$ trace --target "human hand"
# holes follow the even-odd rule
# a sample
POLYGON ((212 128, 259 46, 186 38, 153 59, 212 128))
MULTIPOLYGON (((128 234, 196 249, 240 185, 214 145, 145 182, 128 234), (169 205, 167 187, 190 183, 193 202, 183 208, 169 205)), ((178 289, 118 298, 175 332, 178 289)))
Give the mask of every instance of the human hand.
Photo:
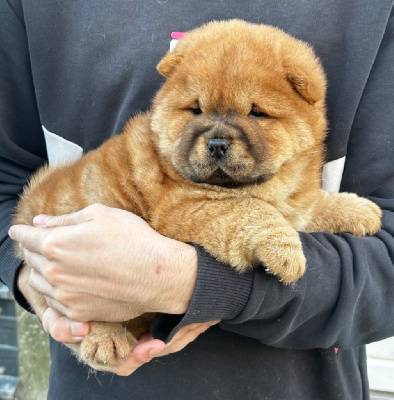
MULTIPOLYGON (((167 345, 162 341, 154 338, 148 333, 144 334, 139 340, 137 345, 133 348, 126 360, 121 364, 115 367, 101 366, 100 370, 111 372, 121 376, 127 376, 131 374, 142 365, 149 362, 153 357, 160 357, 180 351, 188 344, 195 340, 200 334, 204 332, 213 325, 217 324, 221 320, 211 321, 211 322, 191 324, 182 328, 167 345)), ((73 343, 80 343, 90 330, 90 324, 87 322, 81 322, 73 321, 46 305, 38 303, 34 304, 34 299, 31 298, 31 291, 25 291, 26 285, 29 285, 29 268, 24 265, 19 274, 18 281, 18 285, 21 291, 25 296, 28 302, 31 303, 41 321, 46 332, 50 334, 55 340, 66 344, 73 343)))
POLYGON ((52 336, 56 340, 63 343, 68 344, 78 343, 82 341, 84 337, 90 332, 90 324, 86 322, 79 322, 71 320, 65 316, 60 314, 55 310, 51 308, 44 302, 42 302, 42 298, 37 296, 31 290, 27 290, 29 285, 29 267, 24 265, 21 269, 18 276, 18 287, 29 303, 42 323, 44 330, 52 336))
MULTIPOLYGON (((29 267, 25 265, 21 268, 18 277, 18 286, 20 290, 34 310, 41 322, 45 331, 51 335, 54 340, 66 344, 75 344, 80 343, 90 330, 90 324, 87 322, 78 322, 70 320, 69 318, 59 313, 42 302, 42 298, 35 296, 31 290, 26 290, 29 284, 29 267)), ((165 343, 161 341, 145 335, 134 348, 123 364, 113 369, 115 374, 119 368, 119 375, 128 375, 135 371, 138 367, 147 362, 158 353, 162 352, 165 347, 165 343)), ((107 367, 103 366, 104 370, 107 367)))
MULTIPOLYGON (((126 360, 119 365, 110 367, 104 365, 100 366, 100 370, 114 373, 120 376, 129 376, 144 364, 148 363, 153 358, 168 355, 180 351, 187 345, 193 341, 210 327, 221 321, 218 320, 205 323, 197 323, 186 326, 181 329, 167 345, 162 341, 154 338, 148 333, 144 334, 139 340, 137 345, 133 348, 126 360)), ((65 343, 79 343, 84 337, 76 337, 75 334, 87 334, 86 326, 90 324, 72 321, 48 307, 43 316, 42 322, 45 329, 55 340, 65 343), (72 332, 71 328, 73 324, 77 325, 77 332, 72 332)))
POLYGON ((45 296, 48 304, 51 308, 75 321, 125 321, 147 312, 158 312, 180 314, 186 311, 194 290, 197 274, 197 257, 193 247, 163 236, 152 229, 145 221, 133 214, 125 211, 95 204, 75 213, 55 217, 42 215, 38 216, 34 219, 35 227, 20 225, 10 227, 9 236, 21 244, 26 262, 32 269, 29 278, 30 285, 45 296))
POLYGON ((144 334, 140 339, 136 347, 134 347, 127 359, 119 365, 114 367, 109 367, 103 366, 100 370, 114 373, 120 376, 129 376, 144 364, 149 362, 153 358, 168 355, 180 351, 188 344, 194 341, 200 334, 204 332, 210 327, 220 322, 219 320, 202 323, 197 323, 186 326, 180 329, 171 341, 166 345, 161 341, 157 339, 153 339, 150 334, 144 334))

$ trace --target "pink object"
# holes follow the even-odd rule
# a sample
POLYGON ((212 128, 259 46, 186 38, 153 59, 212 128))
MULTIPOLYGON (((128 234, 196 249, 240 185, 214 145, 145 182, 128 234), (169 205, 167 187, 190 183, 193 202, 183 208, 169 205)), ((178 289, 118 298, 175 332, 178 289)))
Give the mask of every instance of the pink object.
POLYGON ((337 352, 338 354, 339 349, 338 348, 334 348, 336 354, 337 352))
POLYGON ((174 39, 178 39, 178 40, 185 36, 187 34, 184 32, 172 32, 171 34, 171 38, 174 39))

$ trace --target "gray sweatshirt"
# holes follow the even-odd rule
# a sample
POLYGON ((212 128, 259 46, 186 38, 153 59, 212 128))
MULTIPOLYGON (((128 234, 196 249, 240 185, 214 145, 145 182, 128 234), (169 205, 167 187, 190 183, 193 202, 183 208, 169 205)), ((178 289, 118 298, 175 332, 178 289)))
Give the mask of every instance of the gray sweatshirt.
POLYGON ((189 30, 210 20, 236 18, 274 25, 311 44, 322 61, 328 80, 327 104, 330 129, 327 141, 327 163, 324 168, 323 185, 330 190, 352 191, 372 199, 383 208, 383 228, 376 236, 359 238, 348 234, 300 233, 308 265, 306 275, 294 285, 284 286, 260 268, 240 276, 198 247, 198 281, 190 307, 184 316, 158 315, 153 328, 154 336, 168 340, 182 327, 190 323, 222 319, 221 324, 210 329, 179 353, 153 360, 128 377, 99 373, 94 377, 59 343, 51 341, 52 363, 48 398, 52 400, 139 399, 293 399, 369 399, 364 344, 394 335, 394 19, 392 15, 393 0, 358 0, 282 1, 274 0, 218 1, 151 0, 141 1, 3 0, 0 7, 0 277, 10 287, 19 303, 29 307, 14 283, 21 263, 13 255, 12 243, 7 234, 11 215, 23 186, 34 171, 48 160, 52 165, 64 157, 75 159, 122 130, 126 121, 137 111, 146 110, 163 80, 154 68, 168 49, 171 32, 189 30))

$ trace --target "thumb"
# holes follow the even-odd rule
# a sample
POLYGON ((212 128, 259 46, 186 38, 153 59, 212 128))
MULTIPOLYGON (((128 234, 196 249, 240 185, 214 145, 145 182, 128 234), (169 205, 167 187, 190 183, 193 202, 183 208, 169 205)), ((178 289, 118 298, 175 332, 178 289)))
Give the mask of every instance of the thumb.
POLYGON ((83 210, 72 213, 54 216, 43 214, 38 215, 34 217, 33 222, 34 226, 39 227, 46 228, 50 228, 64 226, 69 226, 78 224, 84 222, 88 220, 84 213, 83 214, 83 210))
POLYGON ((90 329, 90 324, 86 322, 79 322, 73 321, 66 317, 60 314, 52 308, 47 308, 42 317, 42 323, 44 330, 52 336, 52 338, 59 342, 66 343, 78 343, 82 341, 84 337, 89 333, 90 329))

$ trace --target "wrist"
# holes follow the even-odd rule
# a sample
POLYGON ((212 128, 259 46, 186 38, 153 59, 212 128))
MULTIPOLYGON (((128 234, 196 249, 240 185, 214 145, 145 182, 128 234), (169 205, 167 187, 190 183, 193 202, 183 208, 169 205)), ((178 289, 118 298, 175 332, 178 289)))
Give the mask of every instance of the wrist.
POLYGON ((166 247, 165 256, 163 262, 163 270, 166 273, 163 274, 165 293, 164 292, 165 302, 161 295, 161 301, 162 305, 158 311, 163 313, 174 314, 182 314, 186 312, 191 301, 196 284, 197 278, 197 253, 193 246, 188 244, 171 239, 166 238, 169 242, 166 243, 166 247))

